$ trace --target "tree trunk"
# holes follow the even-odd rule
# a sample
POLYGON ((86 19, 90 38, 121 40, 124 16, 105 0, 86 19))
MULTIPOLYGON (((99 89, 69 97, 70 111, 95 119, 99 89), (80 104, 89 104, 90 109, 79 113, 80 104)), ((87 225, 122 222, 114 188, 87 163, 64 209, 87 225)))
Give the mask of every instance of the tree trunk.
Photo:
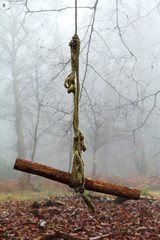
POLYGON ((73 136, 72 129, 71 127, 70 136, 70 145, 69 158, 69 166, 68 170, 70 173, 72 169, 72 165, 73 153, 73 136))
POLYGON ((18 86, 18 79, 17 81, 15 71, 14 67, 12 72, 13 78, 13 87, 14 93, 15 105, 15 109, 16 125, 16 129, 18 141, 17 142, 18 152, 18 156, 21 158, 25 158, 25 145, 24 141, 23 126, 23 121, 22 117, 21 108, 20 100, 18 86))
POLYGON ((93 155, 93 172, 92 173, 93 177, 96 177, 97 161, 96 156, 96 151, 94 148, 93 155))
MULTIPOLYGON (((29 173, 30 173, 44 177, 53 180, 57 181, 61 183, 66 184, 70 186, 70 179, 71 175, 70 173, 59 170, 49 167, 48 166, 32 162, 20 159, 16 159, 15 166, 14 164, 14 169, 29 173)), ((127 187, 106 182, 89 178, 85 178, 85 189, 88 190, 109 194, 129 199, 133 199, 138 200, 140 197, 140 191, 139 191, 135 189, 131 189, 127 187)))
MULTIPOLYGON (((37 115, 35 127, 33 139, 33 148, 31 157, 31 161, 34 162, 35 158, 36 151, 38 140, 38 129, 39 125, 40 115, 41 110, 40 103, 38 105, 37 115)), ((30 184, 31 178, 31 174, 28 174, 28 184, 30 184)))

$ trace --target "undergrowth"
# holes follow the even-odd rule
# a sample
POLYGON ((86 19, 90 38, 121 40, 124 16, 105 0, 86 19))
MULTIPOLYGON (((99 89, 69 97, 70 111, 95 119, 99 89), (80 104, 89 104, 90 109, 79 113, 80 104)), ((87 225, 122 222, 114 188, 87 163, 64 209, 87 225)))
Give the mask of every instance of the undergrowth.
POLYGON ((39 201, 45 198, 53 197, 58 198, 60 198, 64 196, 65 195, 71 195, 71 193, 69 192, 64 194, 64 193, 57 191, 47 191, 37 192, 39 193, 32 191, 21 192, 17 191, 19 192, 9 192, 11 193, 4 192, 0 192, 0 202, 5 201, 15 201, 13 200, 20 201, 28 201, 26 200, 33 201, 39 201))
POLYGON ((62 184, 58 183, 54 181, 46 180, 42 180, 38 178, 34 178, 29 185, 27 181, 25 178, 21 178, 18 180, 1 178, 0 181, 0 201, 5 201, 16 200, 18 201, 31 200, 31 201, 44 199, 44 197, 58 197, 56 198, 62 197, 62 196, 71 194, 71 192, 68 187, 62 184))
MULTIPOLYGON (((69 187, 65 185, 54 181, 43 179, 38 177, 32 178, 30 183, 29 185, 26 179, 27 178, 22 177, 17 180, 15 179, 7 179, 3 177, 0 177, 0 201, 8 201, 12 200, 23 201, 28 200, 35 201, 35 200, 39 201, 45 198, 46 197, 55 197, 59 198, 67 195, 68 196, 72 196, 73 194, 73 190, 69 188, 69 187)), ((141 196, 144 195, 156 195, 159 199, 160 193, 160 184, 158 189, 158 187, 159 182, 153 182, 154 184, 153 186, 149 186, 144 184, 144 182, 141 178, 141 182, 136 179, 136 183, 133 179, 128 180, 124 181, 124 179, 121 179, 121 181, 117 182, 117 178, 113 178, 111 179, 107 179, 107 182, 111 182, 117 184, 139 189, 141 192, 141 196), (155 189, 155 183, 157 184, 156 187, 157 189, 155 189), (139 183, 143 183, 141 186, 139 183)), ((98 195, 111 198, 115 196, 98 193, 97 192, 98 195)), ((86 191, 87 194, 96 196, 96 192, 86 191)))

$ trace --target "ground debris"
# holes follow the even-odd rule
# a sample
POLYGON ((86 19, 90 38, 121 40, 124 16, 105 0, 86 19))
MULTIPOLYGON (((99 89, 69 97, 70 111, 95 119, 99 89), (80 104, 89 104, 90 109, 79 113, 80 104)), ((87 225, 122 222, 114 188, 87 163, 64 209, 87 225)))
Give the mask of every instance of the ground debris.
POLYGON ((58 201, 52 198, 37 202, 29 201, 9 201, 0 203, 0 239, 16 240, 39 239, 43 239, 43 236, 49 239, 49 236, 59 236, 64 239, 79 239, 88 240, 111 239, 115 240, 122 239, 159 239, 160 211, 160 200, 151 199, 148 201, 147 199, 135 200, 128 200, 123 202, 123 204, 115 204, 113 201, 98 197, 93 198, 93 202, 96 208, 96 212, 94 214, 90 214, 83 201, 78 197, 63 197, 58 201))

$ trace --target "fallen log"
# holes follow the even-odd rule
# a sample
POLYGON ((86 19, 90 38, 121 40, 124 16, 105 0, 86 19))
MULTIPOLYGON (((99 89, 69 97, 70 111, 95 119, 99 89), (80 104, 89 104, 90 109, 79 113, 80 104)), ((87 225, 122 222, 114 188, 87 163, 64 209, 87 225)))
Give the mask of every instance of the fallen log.
MULTIPOLYGON (((66 172, 41 164, 25 160, 20 159, 16 159, 15 166, 14 164, 14 169, 22 171, 28 173, 33 174, 47 178, 51 180, 57 181, 61 183, 66 184, 70 186, 70 173, 66 172)), ((118 185, 103 181, 89 178, 85 178, 85 189, 87 190, 109 194, 129 199, 133 199, 136 200, 140 199, 140 191, 136 189, 131 189, 125 186, 118 185)))

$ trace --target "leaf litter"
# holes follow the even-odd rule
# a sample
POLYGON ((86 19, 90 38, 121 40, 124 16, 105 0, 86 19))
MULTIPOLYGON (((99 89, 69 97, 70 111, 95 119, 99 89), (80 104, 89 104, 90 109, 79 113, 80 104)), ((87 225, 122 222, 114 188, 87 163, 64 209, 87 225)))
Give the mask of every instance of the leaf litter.
POLYGON ((92 199, 96 209, 95 214, 90 214, 83 201, 79 196, 66 197, 57 200, 56 198, 47 198, 42 201, 37 202, 29 201, 9 201, 0 203, 0 239, 18 240, 37 239, 44 239, 46 235, 49 237, 45 239, 70 239, 93 240, 103 239, 105 240, 112 239, 116 240, 121 239, 130 239, 135 240, 143 239, 156 240, 160 239, 160 200, 146 200, 148 199, 140 200, 129 200, 119 203, 111 199, 105 198, 98 196, 92 199))

